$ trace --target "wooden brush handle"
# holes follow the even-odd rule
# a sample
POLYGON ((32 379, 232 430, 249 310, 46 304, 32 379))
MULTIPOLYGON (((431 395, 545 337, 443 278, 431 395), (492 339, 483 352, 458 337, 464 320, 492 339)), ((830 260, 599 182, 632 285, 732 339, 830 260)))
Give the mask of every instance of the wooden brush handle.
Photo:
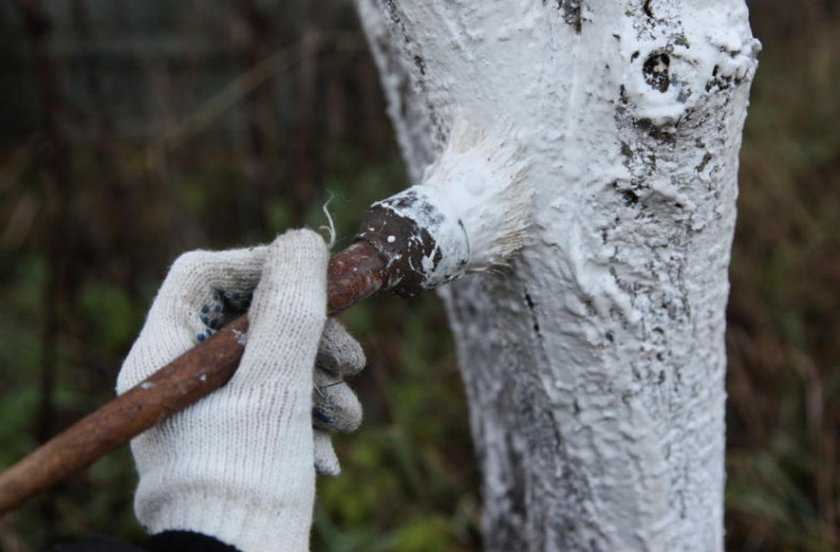
MULTIPOLYGON (((15 509, 26 500, 126 443, 134 437, 224 385, 235 373, 244 350, 243 335, 248 331, 248 318, 244 315, 223 328, 200 345, 185 353, 130 390, 109 402, 70 427, 0 474, 0 515, 15 509)), ((368 242, 359 241, 331 258, 328 268, 328 312, 333 315, 381 289, 389 279, 384 260, 368 242)))

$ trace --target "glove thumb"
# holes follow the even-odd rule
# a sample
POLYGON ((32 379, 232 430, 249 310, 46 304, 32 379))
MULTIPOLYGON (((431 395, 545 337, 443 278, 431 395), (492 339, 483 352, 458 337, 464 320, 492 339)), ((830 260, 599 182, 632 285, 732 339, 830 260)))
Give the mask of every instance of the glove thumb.
POLYGON ((326 281, 328 250, 324 241, 316 232, 304 229, 287 231, 271 244, 249 313, 250 324, 245 352, 239 369, 232 382, 247 384, 286 381, 299 383, 306 393, 310 393, 312 384, 312 368, 326 318, 326 281), (310 368, 307 374, 293 374, 294 369, 310 368))

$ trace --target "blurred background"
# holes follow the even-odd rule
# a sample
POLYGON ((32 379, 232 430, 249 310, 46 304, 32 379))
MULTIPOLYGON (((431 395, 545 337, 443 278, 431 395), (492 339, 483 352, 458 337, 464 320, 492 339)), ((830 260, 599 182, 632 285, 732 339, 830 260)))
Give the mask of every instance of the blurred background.
MULTIPOLYGON (((39 443, 111 397, 117 370, 171 261, 182 251, 265 242, 289 226, 325 224, 321 206, 330 196, 341 244, 347 243, 365 206, 407 185, 374 66, 350 1, 182 0, 2 0, 0 10, 0 466, 8 466, 39 443)), ((729 319, 727 549, 835 551, 840 547, 840 400, 840 92, 840 8, 834 0, 751 0, 754 31, 764 44, 742 151, 740 211, 733 257, 729 319)), ((464 397, 441 304, 431 293, 410 303, 389 296, 356 307, 342 317, 367 348, 370 367, 354 381, 366 410, 366 423, 357 435, 337 439, 345 475, 320 481, 313 549, 335 551, 479 551, 479 478, 472 455, 464 397)), ((131 509, 135 475, 128 450, 121 450, 0 522, 0 551, 31 552, 59 539, 97 534, 136 538, 142 535, 131 509)))

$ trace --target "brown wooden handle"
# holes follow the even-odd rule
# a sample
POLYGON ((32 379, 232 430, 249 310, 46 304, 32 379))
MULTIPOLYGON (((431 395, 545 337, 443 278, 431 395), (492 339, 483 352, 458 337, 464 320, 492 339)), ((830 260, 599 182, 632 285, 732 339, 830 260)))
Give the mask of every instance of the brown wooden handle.
MULTIPOLYGON (((248 328, 248 316, 242 316, 224 327, 213 336, 168 364, 139 384, 82 419, 0 474, 0 515, 19 507, 24 501, 128 442, 132 438, 222 386, 231 378, 237 369, 244 349, 244 336, 248 328)), ((328 268, 328 313, 335 314, 383 288, 388 280, 385 262, 371 245, 363 241, 359 241, 331 258, 328 268)))

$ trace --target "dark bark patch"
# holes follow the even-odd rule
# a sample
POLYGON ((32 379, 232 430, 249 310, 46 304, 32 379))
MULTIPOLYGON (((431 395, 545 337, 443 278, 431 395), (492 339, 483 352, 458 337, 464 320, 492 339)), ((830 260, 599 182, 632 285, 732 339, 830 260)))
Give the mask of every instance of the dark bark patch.
POLYGON ((716 64, 713 69, 712 78, 706 83, 705 92, 710 92, 714 89, 722 91, 731 88, 732 86, 741 84, 742 79, 738 79, 731 76, 720 75, 720 66, 716 64))
POLYGON ((622 196, 625 202, 625 205, 629 206, 633 206, 639 203, 639 197, 634 191, 630 190, 625 190, 622 192, 622 196))
POLYGON ((536 305, 532 298, 527 291, 524 295, 525 300, 528 307, 532 314, 533 328, 537 335, 541 338, 541 331, 536 311, 536 305))
POLYGON ((385 7, 389 17, 394 24, 400 24, 401 20, 394 0, 386 0, 385 7))
MULTIPOLYGON (((580 33, 582 29, 582 0, 555 0, 556 9, 561 12, 564 21, 575 29, 575 32, 580 33)), ((543 5, 546 5, 546 0, 543 0, 543 5)))
POLYGON ((643 66, 643 74, 648 85, 657 90, 663 93, 669 89, 670 85, 670 56, 664 52, 653 54, 648 57, 643 66))
POLYGON ((648 18, 654 19, 655 17, 652 6, 652 0, 644 0, 643 6, 643 10, 645 14, 648 18))
POLYGON ((418 55, 414 55, 414 62, 421 75, 426 76, 426 64, 424 58, 418 55))
POLYGON ((627 92, 625 85, 621 84, 619 91, 619 95, 620 101, 622 105, 627 105, 629 102, 629 100, 627 92))
POLYGON ((673 133, 668 132, 658 127, 648 118, 641 118, 643 119, 634 120, 633 124, 639 130, 647 133, 651 137, 661 142, 675 144, 676 142, 676 138, 673 133))
POLYGON ((674 37, 673 41, 675 45, 682 46, 686 48, 690 48, 691 46, 689 41, 687 37, 683 33, 679 33, 674 37))
POLYGON ((709 163, 713 158, 710 152, 706 152, 703 158, 700 162, 695 168, 696 172, 700 173, 703 172, 709 163))

